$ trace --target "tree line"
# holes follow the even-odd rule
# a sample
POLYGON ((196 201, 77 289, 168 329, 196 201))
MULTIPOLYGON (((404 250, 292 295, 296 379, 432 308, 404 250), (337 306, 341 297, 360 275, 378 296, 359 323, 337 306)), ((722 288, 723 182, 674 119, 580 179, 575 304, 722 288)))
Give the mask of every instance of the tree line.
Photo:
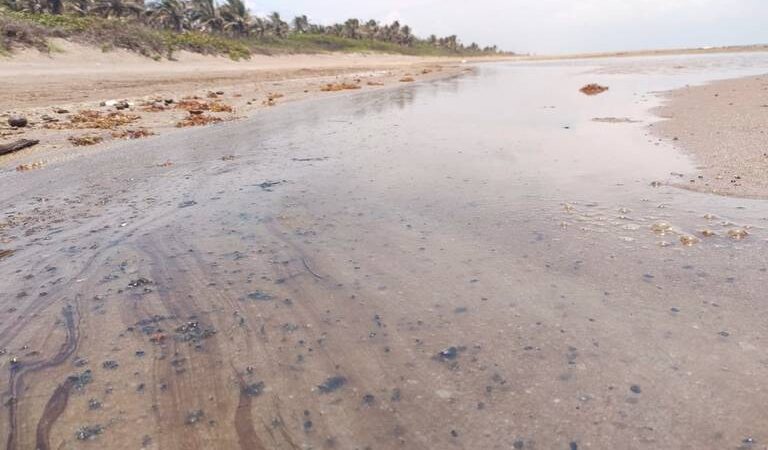
POLYGON ((93 16, 109 19, 135 20, 152 27, 180 32, 193 31, 223 35, 236 38, 254 37, 259 39, 272 38, 282 39, 292 35, 327 35, 356 40, 372 40, 390 43, 406 47, 417 45, 426 45, 458 52, 466 51, 492 53, 500 52, 496 46, 481 47, 475 43, 464 45, 456 35, 441 37, 432 35, 424 39, 415 36, 411 28, 396 21, 389 24, 383 24, 375 20, 362 21, 353 17, 340 24, 324 25, 312 23, 306 15, 295 16, 291 21, 284 20, 279 13, 274 12, 265 17, 253 15, 242 0, 226 0, 222 3, 212 0, 153 0, 146 3, 142 0, 0 0, 0 4, 12 10, 30 13, 66 14, 82 16, 93 16))

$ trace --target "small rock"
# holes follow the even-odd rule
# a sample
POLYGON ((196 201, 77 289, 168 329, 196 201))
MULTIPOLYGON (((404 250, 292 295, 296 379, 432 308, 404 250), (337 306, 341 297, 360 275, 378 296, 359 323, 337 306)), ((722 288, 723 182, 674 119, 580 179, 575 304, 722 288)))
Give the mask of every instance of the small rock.
POLYGON ((642 392, 641 389, 642 388, 638 385, 633 385, 629 388, 632 393, 639 394, 642 392))
POLYGON ((8 120, 8 124, 12 127, 22 128, 27 126, 28 125, 28 121, 26 117, 22 116, 10 116, 8 120))

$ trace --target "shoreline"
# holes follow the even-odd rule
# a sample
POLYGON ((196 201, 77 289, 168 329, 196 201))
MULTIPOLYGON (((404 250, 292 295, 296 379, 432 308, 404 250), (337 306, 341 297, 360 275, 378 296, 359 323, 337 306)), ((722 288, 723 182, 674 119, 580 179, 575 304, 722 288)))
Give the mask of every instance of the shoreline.
POLYGON ((219 57, 184 55, 176 62, 157 62, 122 51, 106 53, 68 42, 67 52, 53 57, 30 51, 16 57, 0 67, 0 80, 12 94, 0 100, 0 145, 20 139, 36 139, 39 144, 27 149, 0 156, 0 167, 9 170, 39 169, 50 163, 107 148, 112 143, 125 139, 143 138, 177 129, 196 113, 207 120, 218 122, 244 119, 279 104, 313 98, 336 96, 344 93, 377 90, 418 82, 455 77, 472 70, 470 63, 505 60, 510 58, 471 58, 412 57, 395 55, 341 54, 270 56, 258 56, 249 61, 235 62, 219 57), (130 119, 127 123, 97 128, 76 124, 78 111, 94 111, 103 116, 117 114, 130 119), (7 122, 10 115, 23 115, 31 123, 25 128, 11 128, 7 122), (204 111, 191 111, 184 103, 184 99, 197 103, 204 111))
POLYGON ((756 199, 768 199, 768 98, 768 74, 721 80, 698 86, 690 86, 663 93, 662 105, 652 110, 661 120, 648 126, 654 135, 668 142, 675 148, 691 156, 697 167, 698 173, 672 185, 688 190, 719 195, 756 199))

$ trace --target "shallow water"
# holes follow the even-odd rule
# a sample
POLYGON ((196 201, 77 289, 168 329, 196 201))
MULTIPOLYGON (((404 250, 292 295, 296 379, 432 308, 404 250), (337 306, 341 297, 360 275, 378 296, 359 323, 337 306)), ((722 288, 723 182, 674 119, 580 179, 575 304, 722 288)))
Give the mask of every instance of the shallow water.
POLYGON ((465 448, 469 449, 670 448, 763 448, 767 442, 768 396, 763 387, 768 361, 764 345, 768 202, 696 194, 665 184, 696 177, 693 161, 647 133, 657 92, 695 83, 768 71, 765 53, 546 63, 506 63, 481 66, 476 74, 450 80, 283 106, 242 122, 166 135, 26 174, 3 173, 1 247, 16 250, 1 262, 0 361, 8 370, 0 436, 13 448, 219 448, 465 448), (610 86, 608 93, 588 98, 577 90, 590 81, 610 86), (604 117, 631 118, 635 123, 593 122, 604 117), (744 240, 727 236, 735 229, 748 229, 744 240), (77 437, 96 429, 91 442, 77 437))

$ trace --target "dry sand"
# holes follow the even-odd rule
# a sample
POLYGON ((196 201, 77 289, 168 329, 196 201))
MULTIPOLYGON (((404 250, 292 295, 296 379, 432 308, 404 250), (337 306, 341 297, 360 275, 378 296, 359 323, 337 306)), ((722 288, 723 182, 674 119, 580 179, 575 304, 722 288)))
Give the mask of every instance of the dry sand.
POLYGON ((725 80, 702 86, 693 86, 670 92, 666 104, 657 110, 660 116, 667 119, 652 126, 656 133, 663 138, 673 140, 675 144, 692 155, 700 167, 700 174, 695 178, 687 179, 679 185, 688 189, 725 195, 755 198, 768 198, 768 75, 731 80, 725 80))
POLYGON ((156 61, 123 51, 104 53, 97 49, 59 40, 54 43, 58 51, 49 55, 30 50, 2 60, 0 76, 4 94, 0 99, 0 145, 22 138, 38 139, 42 142, 33 148, 0 157, 0 166, 9 167, 39 165, 85 152, 84 147, 75 153, 70 138, 98 137, 102 142, 89 148, 103 148, 126 130, 146 130, 155 135, 174 128, 189 113, 174 106, 181 98, 198 97, 207 102, 213 101, 213 93, 219 92, 214 101, 232 107, 232 112, 209 113, 220 120, 232 120, 248 116, 261 109, 285 102, 316 96, 329 96, 347 91, 322 92, 324 85, 343 83, 363 89, 379 89, 403 83, 455 76, 470 69, 457 58, 431 58, 396 55, 334 54, 270 56, 257 55, 247 61, 236 62, 226 58, 180 53, 177 61, 156 61), (131 106, 125 113, 138 115, 140 119, 128 125, 110 129, 72 129, 66 125, 74 114, 82 110, 97 110, 103 113, 115 112, 109 100, 126 100, 131 106), (11 114, 26 116, 31 126, 23 129, 13 129, 6 124, 11 114), (145 112, 146 106, 166 99, 175 100, 162 111, 145 112))

